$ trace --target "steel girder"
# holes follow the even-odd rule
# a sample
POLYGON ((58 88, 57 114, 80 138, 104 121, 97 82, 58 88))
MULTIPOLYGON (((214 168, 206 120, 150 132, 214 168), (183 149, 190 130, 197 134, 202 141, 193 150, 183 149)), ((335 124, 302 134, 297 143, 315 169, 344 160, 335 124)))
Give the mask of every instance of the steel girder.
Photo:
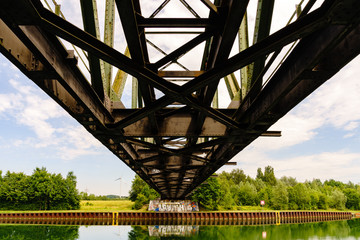
MULTIPOLYGON (((125 55, 114 49, 108 37, 102 42, 97 35, 91 4, 83 1, 85 29, 81 29, 44 8, 39 0, 13 0, 2 2, 0 10, 0 51, 92 134, 166 199, 182 199, 250 143, 260 136, 279 136, 281 132, 268 132, 268 128, 360 53, 360 32, 359 21, 360 3, 356 0, 326 0, 321 7, 308 13, 315 1, 309 1, 297 20, 280 30, 269 35, 273 1, 259 1, 259 22, 255 33, 259 36, 253 45, 248 46, 246 31, 246 17, 247 0, 215 1, 201 0, 210 15, 202 19, 186 1, 181 1, 195 18, 159 18, 155 17, 170 1, 166 1, 148 18, 142 17, 140 2, 136 0, 115 1, 130 54, 125 55), (199 29, 198 35, 159 60, 152 60, 148 52, 147 33, 148 28, 192 28, 188 32, 182 29, 181 34, 193 34, 193 28, 199 29), (243 79, 249 74, 242 74, 241 86, 233 73, 238 70, 249 68, 255 62, 255 76, 262 76, 268 67, 263 65, 267 55, 279 52, 285 45, 299 41, 292 51, 265 86, 257 85, 252 90, 249 85, 257 79, 243 79), (203 42, 205 46, 201 69, 167 71, 165 67, 174 62, 203 42), (119 89, 123 89, 127 74, 137 78, 139 85, 138 106, 127 110, 120 100, 108 95, 113 92, 120 96, 119 89), (93 85, 83 76, 77 65, 77 59, 73 52, 64 48, 59 37, 64 39, 88 52, 94 78, 93 85), (211 105, 219 82, 224 77, 235 104, 230 104, 228 109, 219 109, 211 105), (228 58, 240 27, 242 33, 240 53, 228 58), (109 90, 111 66, 118 68, 121 79, 114 82, 114 89, 109 90), (106 80, 100 73, 101 60, 106 62, 106 80), (182 85, 175 84, 177 80, 187 81, 182 85), (155 90, 161 91, 162 95, 155 94, 155 90)), ((115 10, 110 6, 107 10, 111 16, 115 10)), ((113 36, 109 27, 105 36, 113 36)), ((157 34, 173 34, 167 30, 157 34)))

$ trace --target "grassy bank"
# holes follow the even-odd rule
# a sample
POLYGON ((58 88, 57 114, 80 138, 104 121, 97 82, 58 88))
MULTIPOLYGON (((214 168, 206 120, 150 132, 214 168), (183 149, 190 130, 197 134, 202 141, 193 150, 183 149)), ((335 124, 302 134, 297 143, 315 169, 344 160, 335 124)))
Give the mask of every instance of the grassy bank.
POLYGON ((91 211, 95 212, 100 211, 134 211, 132 207, 134 203, 132 201, 128 200, 82 200, 80 204, 80 211, 91 211))
MULTIPOLYGON (((127 200, 82 200, 80 204, 80 210, 71 210, 70 212, 114 212, 123 211, 121 212, 140 211, 147 211, 147 204, 139 210, 133 210, 132 207, 134 202, 127 200)), ((268 211, 276 211, 269 208, 257 206, 241 206, 236 209, 230 210, 219 209, 218 212, 236 212, 247 211, 251 212, 268 211)), ((68 210, 61 211, 57 210, 47 212, 69 212, 68 210)), ((0 211, 0 212, 4 213, 9 212, 20 212, 18 211, 0 211)), ((325 210, 326 211, 337 211, 339 210, 333 209, 325 210)), ((205 209, 199 209, 205 212, 211 212, 205 209)), ((345 211, 357 212, 359 213, 360 211, 355 211, 347 210, 345 211)), ((33 211, 19 211, 22 212, 35 212, 33 211)), ((287 210, 279 210, 282 211, 289 211, 287 210)), ((310 211, 316 211, 314 210, 307 210, 310 211)))
MULTIPOLYGON (((133 210, 132 207, 134 203, 132 201, 128 200, 82 200, 80 203, 80 209, 78 210, 60 210, 38 211, 41 212, 105 212, 126 211, 144 211, 148 210, 145 207, 139 210, 133 210)), ((22 212, 35 212, 32 210, 28 211, 24 211, 8 210, 6 211, 0 210, 1 213, 22 212)))

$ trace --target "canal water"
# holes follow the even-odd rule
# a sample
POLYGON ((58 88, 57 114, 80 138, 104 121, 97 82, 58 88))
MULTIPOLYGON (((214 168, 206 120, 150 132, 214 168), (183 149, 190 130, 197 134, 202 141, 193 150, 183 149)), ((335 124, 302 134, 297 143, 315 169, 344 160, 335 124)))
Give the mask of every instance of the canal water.
POLYGON ((328 240, 337 239, 343 239, 347 240, 360 239, 360 219, 311 223, 291 224, 269 225, 234 226, 221 226, 217 225, 213 226, 169 225, 153 225, 147 226, 143 225, 137 226, 109 226, 83 225, 79 226, 55 225, 37 225, 15 224, 0 224, 0 240, 6 239, 7 240, 44 240, 52 239, 61 240, 117 240, 122 239, 126 240, 165 239, 200 239, 204 240, 219 239, 229 240, 236 239, 281 239, 285 240, 290 239, 328 240))

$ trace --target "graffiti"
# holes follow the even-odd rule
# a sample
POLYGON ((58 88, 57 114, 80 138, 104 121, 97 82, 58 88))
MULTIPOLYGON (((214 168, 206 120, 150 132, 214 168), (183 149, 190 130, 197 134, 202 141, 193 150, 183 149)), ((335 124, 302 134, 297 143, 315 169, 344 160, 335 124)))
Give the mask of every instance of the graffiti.
POLYGON ((160 225, 158 226, 148 226, 149 234, 149 236, 161 237, 172 236, 184 236, 188 237, 193 236, 197 234, 199 230, 199 226, 179 225, 160 225))
POLYGON ((163 200, 151 200, 149 204, 149 208, 148 209, 149 211, 168 212, 186 212, 199 211, 199 208, 197 202, 195 202, 188 200, 177 201, 163 200))

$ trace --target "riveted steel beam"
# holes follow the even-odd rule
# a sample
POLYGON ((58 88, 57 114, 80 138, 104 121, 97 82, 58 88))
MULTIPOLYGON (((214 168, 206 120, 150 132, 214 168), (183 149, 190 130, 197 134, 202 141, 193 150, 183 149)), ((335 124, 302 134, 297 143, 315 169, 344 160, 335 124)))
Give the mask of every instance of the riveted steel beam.
MULTIPOLYGON (((81 5, 82 13, 84 28, 85 31, 93 36, 98 39, 100 39, 99 29, 97 15, 97 11, 96 0, 80 0, 81 5)), ((93 87, 95 91, 98 95, 100 99, 104 100, 104 92, 103 79, 103 75, 99 58, 91 53, 88 53, 88 57, 91 74, 91 82, 93 87)))
POLYGON ((201 43, 207 39, 212 36, 212 32, 208 31, 205 32, 199 35, 174 51, 163 58, 154 63, 153 66, 156 69, 158 69, 169 62, 176 60, 201 43))
POLYGON ((137 18, 138 26, 146 28, 212 28, 216 27, 216 22, 213 22, 208 19, 200 18, 145 18, 141 16, 137 16, 137 18))
MULTIPOLYGON (((113 47, 114 41, 114 37, 115 15, 115 4, 114 0, 106 0, 105 16, 104 27, 104 43, 111 47, 113 47)), ((106 95, 111 97, 111 93, 114 91, 111 91, 112 70, 112 66, 108 63, 103 61, 100 63, 103 64, 104 72, 104 80, 103 78, 104 91, 106 95)), ((119 100, 122 97, 120 96, 119 100)), ((118 91, 116 92, 119 92, 119 88, 118 91)))
MULTIPOLYGON (((254 44, 262 40, 268 36, 270 31, 272 15, 273 11, 274 3, 275 0, 258 0, 257 13, 256 17, 254 34, 253 43, 254 44)), ((250 87, 253 88, 252 94, 254 94, 253 99, 260 90, 262 86, 262 78, 258 78, 265 64, 266 57, 265 55, 258 58, 254 63, 250 65, 249 72, 250 70, 249 77, 251 77, 250 83, 250 87)))

